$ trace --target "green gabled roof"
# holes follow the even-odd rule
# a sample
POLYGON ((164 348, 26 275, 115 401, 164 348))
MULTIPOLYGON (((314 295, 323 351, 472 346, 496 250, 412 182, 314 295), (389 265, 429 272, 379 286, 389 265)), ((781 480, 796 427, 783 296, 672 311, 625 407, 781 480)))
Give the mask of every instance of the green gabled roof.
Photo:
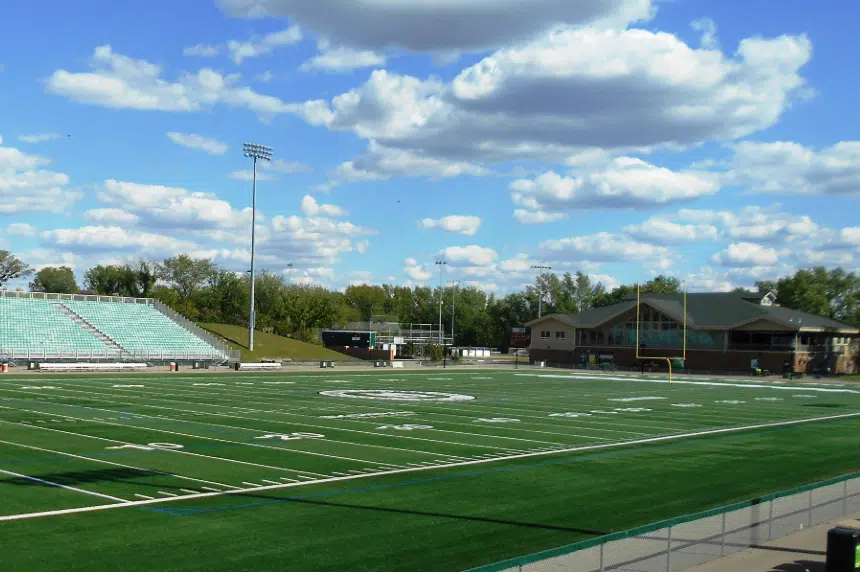
POLYGON ((567 323, 572 326, 582 327, 597 326, 607 321, 617 315, 635 308, 636 304, 635 300, 631 301, 626 301, 613 305, 588 309, 578 313, 562 314, 548 314, 527 323, 526 326, 533 326, 541 322, 551 318, 567 323))
POLYGON ((829 329, 859 329, 853 326, 844 324, 835 320, 825 317, 780 306, 762 306, 761 309, 765 311, 765 314, 784 323, 799 324, 799 327, 829 329))
MULTIPOLYGON (((842 330, 858 332, 858 328, 824 317, 779 306, 766 306, 758 303, 748 295, 740 296, 735 293, 689 293, 687 297, 687 327, 702 329, 710 328, 727 329, 737 327, 759 320, 770 320, 798 330, 803 328, 833 330, 842 330)), ((636 295, 625 297, 621 303, 609 306, 591 309, 578 313, 553 316, 573 326, 582 327, 598 327, 614 317, 636 307, 636 295)), ((680 322, 684 319, 683 294, 659 294, 643 293, 640 298, 640 302, 648 305, 680 322)), ((531 321, 528 325, 538 324, 542 319, 531 321)))

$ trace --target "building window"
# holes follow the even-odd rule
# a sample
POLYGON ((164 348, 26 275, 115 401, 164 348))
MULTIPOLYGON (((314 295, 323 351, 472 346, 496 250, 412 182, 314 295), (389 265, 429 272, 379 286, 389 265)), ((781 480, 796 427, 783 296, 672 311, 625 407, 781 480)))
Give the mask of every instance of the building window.
POLYGON ((563 331, 557 331, 556 330, 555 335, 556 340, 564 340, 565 338, 565 332, 563 331))
POLYGON ((589 341, 592 345, 596 343, 597 337, 597 332, 595 331, 590 331, 589 334, 589 341))
POLYGON ((550 338, 550 331, 546 330, 548 331, 541 331, 540 334, 540 339, 545 340, 551 339, 550 338))

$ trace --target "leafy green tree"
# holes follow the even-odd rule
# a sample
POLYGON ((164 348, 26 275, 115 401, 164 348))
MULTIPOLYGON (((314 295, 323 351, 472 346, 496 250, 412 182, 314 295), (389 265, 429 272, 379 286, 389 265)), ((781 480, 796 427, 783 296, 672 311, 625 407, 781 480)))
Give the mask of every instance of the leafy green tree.
POLYGON ((218 269, 210 259, 194 259, 185 253, 165 260, 157 265, 157 277, 174 287, 182 303, 189 302, 196 291, 215 281, 218 275, 218 269))
POLYGON ((681 284, 680 280, 674 277, 670 277, 663 275, 658 275, 658 276, 644 284, 641 291, 644 292, 659 294, 676 294, 681 292, 681 284))
POLYGON ((132 296, 137 297, 146 298, 150 297, 152 291, 157 281, 157 268, 155 264, 146 260, 137 260, 134 264, 126 266, 128 272, 133 275, 133 281, 131 285, 132 296))
POLYGON ((29 285, 31 292, 38 292, 68 294, 78 294, 80 290, 76 282, 73 270, 67 266, 59 267, 46 267, 37 272, 33 280, 29 285))
POLYGON ((374 313, 384 314, 389 306, 389 297, 385 287, 362 284, 360 285, 350 285, 345 289, 344 294, 346 304, 359 310, 361 321, 370 321, 374 313))
POLYGON ((824 316, 837 320, 853 324, 858 324, 860 309, 860 279, 854 273, 850 273, 841 268, 828 270, 822 266, 813 268, 799 270, 793 276, 780 278, 776 284, 777 302, 783 306, 824 316))
POLYGON ((127 266, 117 266, 111 265, 107 266, 99 265, 87 270, 84 276, 84 285, 86 289, 96 294, 107 296, 137 297, 139 291, 135 286, 135 276, 132 270, 127 266))
POLYGON ((4 250, 0 250, 0 286, 5 283, 11 280, 28 276, 34 273, 33 269, 8 251, 4 250))

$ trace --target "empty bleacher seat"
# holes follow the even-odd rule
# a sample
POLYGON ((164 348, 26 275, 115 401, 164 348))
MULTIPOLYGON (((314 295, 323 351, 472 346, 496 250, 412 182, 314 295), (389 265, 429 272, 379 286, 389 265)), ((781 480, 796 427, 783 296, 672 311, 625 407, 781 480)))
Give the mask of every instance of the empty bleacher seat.
POLYGON ((167 357, 172 356, 211 356, 219 353, 216 349, 178 324, 149 304, 135 304, 87 301, 63 301, 63 304, 114 341, 128 352, 148 354, 163 354, 167 357))
POLYGON ((224 356, 222 352, 184 328, 150 304, 100 301, 66 300, 0 296, 0 354, 6 355, 10 353, 22 357, 29 355, 46 355, 69 357, 142 357, 148 359, 218 359, 224 356))
POLYGON ((56 305, 57 301, 21 298, 8 298, 0 297, 0 350, 20 352, 53 353, 96 352, 104 352, 110 349, 104 342, 90 332, 82 328, 56 305))

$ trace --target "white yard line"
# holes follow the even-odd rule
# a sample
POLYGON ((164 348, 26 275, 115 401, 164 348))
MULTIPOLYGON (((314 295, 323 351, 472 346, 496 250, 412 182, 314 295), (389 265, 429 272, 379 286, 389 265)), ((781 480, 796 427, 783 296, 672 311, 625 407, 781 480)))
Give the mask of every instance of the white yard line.
POLYGON ((152 500, 154 497, 146 495, 140 494, 136 494, 133 496, 143 499, 148 500, 152 500))
POLYGON ((739 432, 744 431, 805 424, 826 421, 860 417, 860 413, 846 414, 809 419, 787 421, 738 427, 724 428, 689 433, 654 437, 632 441, 589 445, 543 452, 536 452, 490 459, 482 459, 439 466, 410 467, 384 472, 358 474, 328 478, 313 482, 289 483, 259 487, 254 489, 234 490, 222 492, 201 493, 184 497, 138 501, 125 501, 121 504, 101 505, 49 511, 0 516, 0 522, 39 518, 108 510, 137 506, 146 506, 156 504, 162 504, 179 500, 183 501, 284 489, 305 486, 311 484, 322 484, 362 479, 372 477, 478 465, 514 460, 578 452, 616 448, 623 446, 640 445, 690 438, 739 432))
MULTIPOLYGON (((155 428, 143 425, 134 425, 110 422, 102 418, 93 418, 93 420, 105 425, 137 429, 199 439, 266 449, 311 456, 328 458, 359 463, 380 464, 374 461, 351 458, 282 447, 274 447, 253 443, 242 442, 184 433, 155 428)), ((1 408, 53 416, 76 418, 65 414, 54 414, 38 410, 0 406, 1 408)), ((191 423, 206 424, 198 422, 161 417, 158 419, 191 423)), ((44 402, 54 405, 73 408, 83 406, 70 405, 53 402, 44 402)), ((156 418, 155 416, 137 414, 137 417, 156 418)), ((110 411, 98 408, 84 408, 97 411, 110 411)), ((257 433, 267 433, 260 430, 252 430, 257 433)), ((88 419, 78 418, 76 420, 84 421, 88 419)))
MULTIPOLYGON (((167 407, 160 405, 165 395, 180 397, 204 397, 205 395, 174 386, 165 386, 175 390, 184 391, 184 393, 160 393, 157 398, 142 396, 137 392, 132 392, 132 397, 139 400, 149 401, 153 407, 198 413, 200 410, 190 411, 167 407)), ((515 440, 536 443, 552 443, 548 441, 544 441, 483 433, 478 433, 435 428, 427 431, 440 432, 492 440, 496 439, 515 440)), ((606 438, 586 435, 523 429, 518 431, 545 434, 568 438, 579 438, 593 440, 610 440, 606 438)), ((81 393, 89 396, 96 395, 114 398, 119 397, 126 399, 131 396, 119 392, 105 393, 90 391, 80 391, 60 387, 60 391, 67 391, 73 393, 81 393)), ((467 444, 431 439, 420 439, 432 442, 493 449, 506 448, 493 445, 485 445, 467 444)), ((258 399, 248 401, 269 405, 273 402, 281 403, 273 398, 262 397, 265 401, 261 401, 258 393, 249 394, 245 393, 238 393, 236 397, 257 397, 258 399)), ((319 418, 308 415, 278 411, 263 411, 262 413, 285 415, 314 419, 319 418)), ((590 430, 605 431, 616 433, 625 433, 637 435, 647 435, 647 433, 617 430, 583 427, 590 430)), ((305 423, 306 427, 333 429, 355 432, 359 431, 343 428, 337 428, 330 425, 317 425, 305 423)), ((463 415, 428 411, 427 415, 438 415, 462 419, 463 415)), ((370 447, 380 447, 372 444, 339 441, 348 445, 370 447)), ((447 425, 473 427, 470 423, 447 421, 447 425)), ((378 405, 361 404, 366 407, 388 411, 386 408, 378 405)), ((402 438, 404 436, 370 432, 363 433, 402 438)), ((489 412, 498 412, 499 407, 484 406, 483 408, 489 412)), ((216 404, 207 404, 205 405, 237 409, 241 409, 232 406, 216 404)), ((9 389, 7 387, 6 391, 18 393, 31 394, 28 391, 9 389)), ((192 405, 196 404, 176 399, 167 399, 166 401, 177 402, 192 405)), ((236 417, 214 412, 206 412, 206 414, 236 417)), ((365 424, 373 423, 372 421, 350 420, 352 422, 359 422, 365 424)), ((452 411, 465 411, 460 409, 446 408, 452 411)), ((114 411, 95 408, 86 408, 104 411, 114 411)), ((420 404, 426 409, 430 404, 420 404)), ((60 405, 65 404, 54 402, 45 402, 60 405)), ((184 422, 192 423, 192 420, 180 420, 184 422)), ((552 426, 552 424, 544 422, 543 425, 552 426)), ((141 414, 137 417, 151 417, 141 414)), ((157 384, 153 384, 152 388, 157 388, 157 384)), ((75 384, 74 387, 83 387, 75 384)), ((535 418, 543 420, 543 417, 535 418)), ((421 453, 428 453, 420 451, 415 451, 421 453)))
MULTIPOLYGON (((495 403, 491 405, 484 405, 476 404, 468 410, 449 406, 440 411, 429 410, 425 414, 437 416, 452 417, 459 420, 463 420, 463 415, 456 412, 463 412, 474 413, 482 410, 491 413, 498 413, 500 409, 512 412, 517 412, 518 416, 533 419, 532 424, 550 428, 558 425, 547 422, 545 416, 538 416, 526 413, 535 411, 525 407, 515 408, 501 404, 495 403)), ((282 393, 259 391, 249 393, 242 391, 242 388, 237 388, 228 395, 226 391, 218 395, 226 397, 240 396, 246 399, 253 398, 249 401, 268 405, 281 402, 276 398, 283 397, 282 393)), ((203 396, 192 389, 174 385, 160 385, 154 381, 152 388, 169 390, 181 393, 159 393, 157 397, 161 398, 166 395, 178 397, 199 397, 203 396)), ((580 438, 592 440, 611 440, 609 439, 576 433, 564 433, 523 428, 513 428, 514 432, 537 433, 568 438, 580 438)), ((582 428, 588 431, 597 431, 615 433, 623 433, 641 436, 647 436, 651 434, 638 431, 629 431, 596 427, 592 423, 586 426, 567 424, 568 427, 582 428)), ((448 431, 453 433, 484 438, 502 438, 492 434, 435 429, 439 431, 448 431)), ((153 400, 138 392, 121 390, 122 397, 127 397, 129 393, 139 399, 153 400)), ((469 423, 458 421, 447 421, 448 425, 468 427, 474 427, 469 423)), ((390 410, 380 405, 374 405, 363 402, 363 406, 384 411, 390 410)), ((83 393, 116 397, 119 392, 101 393, 88 391, 83 393)), ((664 430, 668 429, 685 430, 681 427, 654 427, 649 428, 664 430)), ((316 419, 312 416, 294 413, 285 413, 290 415, 316 419)), ((540 392, 539 397, 551 398, 548 392, 540 392)), ((429 409, 433 404, 424 403, 420 406, 425 409, 429 409)), ((318 409, 339 409, 332 407, 321 407, 318 409)), ((76 392, 63 386, 62 390, 76 392)), ((219 407, 232 407, 216 404, 212 404, 219 407)), ((648 425, 637 425, 637 427, 649 427, 648 425)), ((85 386, 74 385, 74 387, 86 388, 85 386)), ((169 400, 184 403, 188 402, 176 400, 169 400)), ((542 441, 528 440, 534 442, 548 442, 542 441)), ((271 411, 267 413, 284 413, 271 411)))
MULTIPOLYGON (((2 444, 65 456, 104 464, 148 472, 162 476, 168 476, 202 483, 213 484, 228 488, 239 488, 228 485, 212 481, 194 478, 172 473, 108 461, 101 459, 84 456, 35 446, 0 440, 0 444, 2 444)), ((14 422, 4 421, 0 420, 0 423, 4 423, 27 427, 28 426, 14 422)), ((110 442, 124 443, 121 441, 104 439, 110 442)), ((49 428, 36 427, 36 428, 57 431, 49 428)), ((65 431, 58 431, 62 433, 69 433, 65 431)))
MULTIPOLYGON (((815 392, 860 394, 859 390, 810 387, 787 386, 771 384, 741 383, 736 383, 679 379, 673 379, 671 384, 703 385, 710 386, 719 386, 739 388, 768 389, 815 392)), ((669 384, 668 379, 633 377, 611 376, 601 376, 582 374, 572 374, 566 375, 530 373, 516 373, 515 376, 524 377, 540 377, 562 379, 575 379, 625 381, 629 382, 669 384)))
MULTIPOLYGON (((274 469, 279 471, 283 471, 316 475, 322 477, 327 476, 320 473, 316 473, 312 471, 260 464, 223 457, 219 457, 206 455, 183 450, 171 449, 159 449, 158 452, 164 452, 187 455, 212 460, 269 469, 274 469)), ((0 420, 0 423, 6 423, 29 428, 33 428, 62 433, 70 435, 115 443, 130 444, 126 442, 84 434, 44 427, 24 424, 0 420)), ((240 488, 216 482, 212 482, 212 484, 236 489, 240 488)), ((47 416, 52 414, 45 413, 47 416)))
POLYGON ((83 494, 107 499, 126 504, 136 502, 104 494, 95 492, 57 483, 31 476, 2 469, 0 469, 0 473, 18 478, 23 479, 58 488, 83 494))
MULTIPOLYGON (((438 456, 438 452, 433 452, 355 442, 326 439, 327 442, 359 447, 375 448, 426 455, 438 456)), ((262 433, 266 433, 266 431, 237 426, 172 418, 160 415, 156 416, 141 414, 135 414, 136 418, 156 418, 184 423, 193 423, 262 433)), ((279 421, 251 418, 214 412, 201 412, 197 410, 189 410, 166 407, 159 404, 151 406, 167 410, 180 411, 198 415, 209 415, 264 422, 283 423, 279 421)), ((333 427, 329 425, 305 425, 309 427, 357 432, 390 437, 394 436, 389 434, 358 431, 333 427)), ((94 395, 102 395, 112 397, 117 395, 88 391, 63 390, 75 393, 82 393, 89 396, 94 395)), ((100 408, 95 408, 80 406, 72 406, 62 403, 41 401, 47 403, 69 407, 77 407, 99 411, 113 411, 100 408)), ((471 445, 456 443, 447 443, 456 445, 486 448, 499 448, 493 446, 471 445)), ((321 453, 306 452, 299 450, 291 450, 300 453, 304 453, 312 455, 325 455, 321 453)), ((428 439, 420 439, 436 443, 446 443, 448 442, 428 439)), ((95 420, 104 421, 113 418, 94 418, 95 420)), ((149 398, 138 398, 148 401, 159 401, 149 398)), ((24 391, 8 390, 18 393, 29 393, 24 391)), ((343 457, 332 457, 347 460, 355 460, 343 457)), ((275 412, 264 412, 282 415, 284 413, 275 412)), ((219 406, 231 408, 231 406, 219 406)))

